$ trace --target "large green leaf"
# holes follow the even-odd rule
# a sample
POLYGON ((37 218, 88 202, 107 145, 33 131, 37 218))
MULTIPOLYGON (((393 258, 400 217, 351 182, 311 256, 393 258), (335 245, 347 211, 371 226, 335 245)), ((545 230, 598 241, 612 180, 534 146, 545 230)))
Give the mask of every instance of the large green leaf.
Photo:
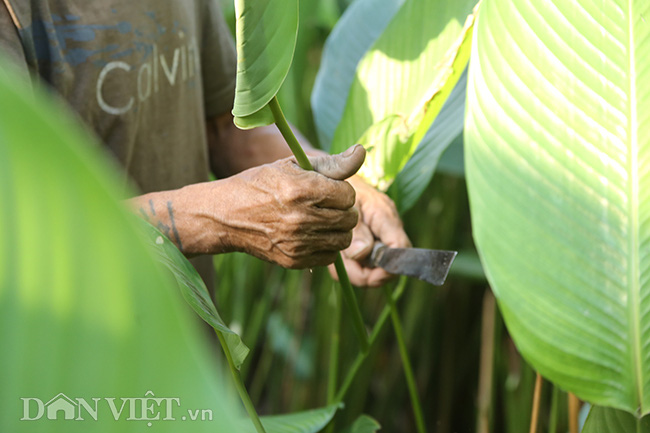
MULTIPOLYGON (((132 216, 119 204, 118 179, 103 161, 91 140, 64 113, 60 104, 52 104, 42 96, 40 90, 25 89, 17 77, 6 72, 7 64, 0 61, 0 277, 0 432, 115 432, 158 431, 233 432, 233 417, 240 412, 230 390, 219 376, 208 340, 167 272, 158 265, 144 243, 132 216), (48 420, 46 412, 38 421, 23 420, 25 399, 40 399, 43 405, 61 393, 73 399, 84 398, 91 406, 98 398, 97 421, 80 409, 84 421, 48 420), (144 398, 152 395, 156 398, 178 398, 181 406, 172 405, 174 421, 162 419, 168 414, 154 399, 141 402, 154 409, 146 415, 157 420, 126 420, 130 416, 140 418, 141 413, 132 411, 128 403, 116 422, 106 399, 115 398, 118 412, 125 398, 144 398), (190 421, 187 410, 212 410, 212 421, 190 421)), ((39 406, 37 400, 25 400, 31 409, 27 416, 37 418, 39 406)))
MULTIPOLYGON (((339 403, 322 408, 284 415, 275 415, 262 417, 261 420, 267 433, 316 433, 320 431, 329 423, 340 406, 339 403)), ((246 433, 255 433, 255 430, 250 421, 242 421, 237 432, 246 433)))
POLYGON ((650 261, 650 243, 650 172, 647 165, 650 154, 650 82, 647 78, 650 65, 650 29, 644 17, 650 16, 650 2, 629 0, 586 2, 511 0, 501 1, 487 0, 482 6, 475 36, 469 79, 465 135, 467 174, 475 241, 512 336, 523 355, 544 376, 588 401, 644 414, 650 412, 650 261))
POLYGON ((635 416, 623 411, 609 408, 605 408, 596 406, 591 408, 586 422, 581 433, 650 433, 650 416, 640 419, 635 416))
POLYGON ((273 115, 266 106, 276 95, 288 73, 294 53, 298 28, 298 0, 235 0, 237 53, 238 61, 235 98, 233 112, 237 126, 244 129, 267 125, 273 123, 273 115))
POLYGON ((239 370, 249 352, 249 350, 238 335, 229 329, 220 316, 214 304, 202 279, 196 270, 175 245, 158 230, 146 221, 141 221, 142 229, 146 235, 145 239, 160 263, 164 265, 172 274, 177 281, 183 297, 195 312, 207 323, 223 335, 230 351, 235 365, 239 370))
POLYGON ((414 152, 436 117, 461 75, 467 63, 471 44, 472 10, 476 4, 476 0, 464 0, 455 2, 422 0, 407 0, 397 12, 383 32, 358 64, 355 77, 348 94, 345 109, 334 135, 331 152, 339 152, 354 142, 375 139, 368 151, 365 163, 360 172, 370 183, 385 191, 414 152), (379 140, 377 130, 385 130, 386 122, 393 124, 397 132, 387 136, 401 135, 401 140, 379 140))

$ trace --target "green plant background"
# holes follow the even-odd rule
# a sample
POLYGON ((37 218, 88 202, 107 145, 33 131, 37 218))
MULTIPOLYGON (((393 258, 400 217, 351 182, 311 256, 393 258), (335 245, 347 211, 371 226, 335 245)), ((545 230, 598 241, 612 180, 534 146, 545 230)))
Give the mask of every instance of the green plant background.
MULTIPOLYGON (((476 431, 479 413, 487 419, 492 431, 518 432, 528 430, 535 374, 516 352, 496 309, 488 309, 487 317, 495 322, 495 333, 484 345, 494 350, 494 363, 489 369, 487 394, 478 399, 482 342, 481 333, 487 284, 472 242, 463 163, 462 137, 449 132, 452 144, 443 154, 436 173, 422 195, 403 216, 407 232, 419 248, 461 249, 445 287, 437 288, 410 279, 399 305, 427 424, 435 432, 476 431), (487 399, 492 402, 481 409, 487 399)), ((260 413, 282 413, 325 404, 331 337, 335 307, 334 286, 325 270, 299 271, 283 270, 242 254, 217 257, 217 303, 226 323, 239 332, 252 351, 242 370, 250 393, 260 413)), ((346 407, 336 415, 334 432, 352 423, 361 412, 379 419, 385 432, 413 432, 415 427, 398 351, 392 330, 387 325, 380 335, 380 342, 372 352, 345 399, 346 407)), ((313 121, 310 100, 326 38, 349 3, 344 0, 299 1, 299 34, 293 63, 278 97, 286 116, 315 146, 320 144, 313 121)), ((543 409, 547 414, 553 406, 555 417, 542 419, 540 426, 555 424, 558 432, 567 430, 566 395, 547 386, 543 393, 543 409)), ((350 324, 344 314, 341 327, 340 374, 344 373, 357 355, 357 345, 350 324)), ((380 290, 358 291, 366 323, 373 324, 386 303, 380 290)), ((222 3, 234 29, 234 12, 229 2, 222 3)), ((454 112, 462 125, 463 109, 454 112)), ((464 101, 464 88, 460 88, 458 101, 464 101)))
MULTIPOLYGON (((89 390, 143 397, 148 381, 155 382, 157 395, 174 393, 198 407, 210 400, 219 418, 218 425, 231 432, 230 417, 238 400, 219 375, 219 357, 205 348, 216 348, 168 278, 152 263, 126 214, 115 205, 119 195, 110 184, 111 173, 90 150, 61 154, 45 144, 52 142, 54 123, 69 124, 45 109, 29 105, 20 111, 11 97, 1 100, 0 157, 0 204, 13 211, 0 213, 0 224, 19 229, 3 232, 0 244, 0 335, 8 348, 0 359, 1 380, 0 399, 3 431, 20 431, 14 412, 20 413, 18 394, 45 398, 59 392, 80 393, 89 390), (35 114, 53 129, 32 130, 28 141, 41 144, 25 150, 5 146, 18 141, 16 127, 35 114), (131 323, 123 311, 161 326, 149 327, 131 323), (90 351, 98 335, 112 344, 90 351), (14 173, 20 172, 21 195, 16 197, 14 173), (22 294, 13 293, 18 281, 29 289, 22 294), (88 288, 81 294, 70 293, 72 285, 88 288), (28 271, 38 264, 48 271, 38 274, 28 271), (95 244, 108 246, 100 251, 87 247, 95 244), (67 177, 55 168, 67 166, 67 177), (35 160, 43 162, 37 168, 28 165, 35 160)), ((437 432, 497 431, 506 433, 528 431, 535 375, 515 349, 491 296, 473 244, 464 172, 463 134, 452 128, 441 133, 451 145, 442 155, 437 171, 405 179, 401 182, 421 182, 424 194, 399 195, 400 187, 389 190, 402 209, 406 230, 417 247, 461 250, 446 285, 438 289, 417 281, 408 281, 399 308, 428 427, 437 432)), ((325 270, 287 271, 238 253, 214 258, 218 276, 216 304, 227 326, 239 334, 251 350, 240 369, 257 409, 262 415, 295 412, 326 406, 332 332, 337 318, 333 285, 325 270)), ((349 427, 375 430, 376 424, 358 415, 366 413, 380 420, 385 432, 410 432, 415 430, 402 364, 393 333, 387 325, 354 382, 334 420, 333 432, 349 427)), ((320 144, 312 116, 311 95, 326 37, 350 3, 343 0, 300 0, 299 33, 294 60, 278 96, 288 118, 316 145, 320 144)), ((547 384, 542 391, 541 430, 567 432, 566 393, 547 384)), ((339 369, 343 375, 359 350, 346 315, 340 325, 339 369)), ((360 303, 366 324, 374 324, 386 301, 380 291, 360 291, 360 303)), ((600 408, 593 412, 587 425, 594 430, 609 420, 630 426, 630 417, 600 408)), ((461 123, 465 78, 461 78, 446 122, 461 123)), ((61 425, 37 423, 32 431, 61 430, 61 425)), ((140 423, 125 423, 123 431, 147 429, 140 423)), ((73 143, 88 139, 70 126, 73 143)), ((234 18, 233 2, 224 2, 226 17, 234 18)), ((1 80, 3 96, 13 94, 10 86, 1 80)), ((173 423, 159 428, 175 429, 173 423)), ((69 141, 59 137, 61 147, 69 141)))

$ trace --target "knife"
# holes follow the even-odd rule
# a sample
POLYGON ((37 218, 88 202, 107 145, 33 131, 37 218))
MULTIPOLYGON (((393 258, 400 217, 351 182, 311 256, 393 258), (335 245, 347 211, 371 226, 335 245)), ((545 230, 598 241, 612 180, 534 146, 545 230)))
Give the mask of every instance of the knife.
POLYGON ((392 248, 380 242, 376 242, 373 247, 369 260, 369 265, 373 267, 381 267, 391 274, 404 275, 416 278, 430 283, 439 286, 443 284, 447 276, 452 263, 457 254, 457 251, 437 250, 414 248, 392 248))

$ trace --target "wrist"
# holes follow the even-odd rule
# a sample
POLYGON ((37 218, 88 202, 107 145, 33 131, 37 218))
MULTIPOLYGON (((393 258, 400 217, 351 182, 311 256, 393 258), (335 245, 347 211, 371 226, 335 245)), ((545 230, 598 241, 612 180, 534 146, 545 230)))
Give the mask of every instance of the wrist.
POLYGON ((136 214, 156 227, 176 245, 186 256, 190 257, 205 254, 215 254, 229 252, 234 250, 229 241, 227 231, 220 222, 218 211, 221 206, 218 205, 219 194, 218 190, 223 188, 225 181, 218 181, 189 185, 177 190, 150 193, 130 199, 128 203, 136 214))

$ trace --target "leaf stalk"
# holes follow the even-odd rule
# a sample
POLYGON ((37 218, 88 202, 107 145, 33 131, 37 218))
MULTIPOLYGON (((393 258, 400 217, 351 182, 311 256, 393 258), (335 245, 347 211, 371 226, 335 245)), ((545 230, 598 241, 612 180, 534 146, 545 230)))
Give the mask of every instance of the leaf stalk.
MULTIPOLYGON (((358 371, 363 364, 367 357, 369 352, 359 353, 355 359, 336 395, 335 402, 342 402, 354 379, 358 371)), ((370 348, 374 345, 390 314, 390 306, 385 306, 376 322, 370 335, 369 342, 370 348)), ((406 277, 402 277, 397 287, 391 296, 395 302, 400 298, 404 291, 407 281, 406 277)))
POLYGON ((426 429, 422 409, 412 368, 404 338, 404 334, 403 329, 395 301, 391 290, 388 285, 384 285, 383 289, 390 312, 391 319, 397 340, 400 356, 402 360, 403 367, 408 389, 410 396, 418 433, 426 433, 426 429))
MULTIPOLYGON (((367 332, 358 305, 357 300, 348 276, 340 253, 338 253, 335 262, 335 266, 342 290, 343 299, 351 316, 353 327, 358 339, 362 353, 367 353, 369 349, 369 342, 367 332)), ((269 102, 269 106, 273 114, 276 125, 285 139, 301 168, 308 170, 313 171, 313 167, 302 147, 293 133, 283 113, 276 96, 269 102)))
POLYGON ((224 352, 225 353, 229 368, 234 380, 236 388, 238 392, 246 410, 258 433, 266 433, 264 428, 244 384, 239 371, 235 365, 231 354, 224 337, 221 332, 216 331, 217 336, 224 352))

